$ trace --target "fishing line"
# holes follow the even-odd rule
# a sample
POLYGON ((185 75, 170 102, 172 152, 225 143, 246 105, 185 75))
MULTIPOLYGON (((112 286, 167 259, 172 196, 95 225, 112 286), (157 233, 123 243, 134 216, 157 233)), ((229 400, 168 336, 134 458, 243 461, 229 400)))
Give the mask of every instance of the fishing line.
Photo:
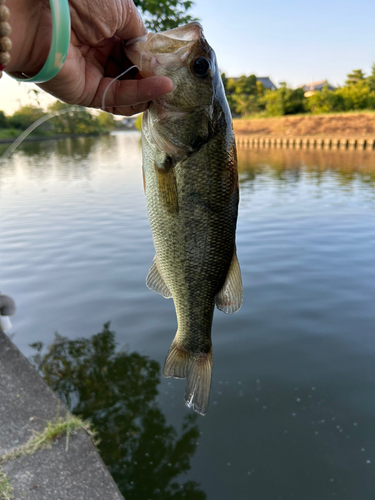
MULTIPOLYGON (((105 90, 103 94, 102 100, 102 104, 101 109, 105 110, 105 101, 106 95, 111 85, 118 79, 124 75, 129 71, 134 68, 136 68, 140 71, 142 71, 142 67, 143 57, 146 48, 149 43, 154 37, 158 33, 154 33, 147 41, 141 53, 140 54, 140 63, 138 67, 138 65, 134 65, 132 66, 116 77, 111 81, 105 90)), ((133 41, 134 40, 139 40, 137 39, 133 39, 126 42, 130 45, 133 41)), ((121 105, 123 106, 116 106, 117 107, 123 107, 126 105, 121 105)), ((113 107, 115 106, 109 106, 108 107, 108 108, 113 107)))
MULTIPOLYGON (((54 113, 45 115, 37 120, 26 129, 6 150, 0 157, 0 159, 8 159, 15 150, 25 139, 28 135, 40 125, 46 121, 54 117, 74 110, 74 108, 72 107, 67 109, 58 111, 54 113)), ((106 96, 109 89, 112 84, 132 69, 137 68, 140 72, 142 69, 142 61, 143 55, 148 44, 156 34, 156 32, 146 43, 140 55, 140 66, 134 65, 127 69, 123 72, 114 78, 113 78, 104 91, 102 98, 102 104, 101 109, 104 110, 106 109, 105 102, 106 96)), ((117 108, 126 107, 130 105, 122 105, 118 106, 108 106, 108 108, 119 107, 117 108)))
POLYGON ((13 152, 33 130, 46 121, 56 116, 72 111, 73 107, 58 111, 54 113, 45 115, 37 120, 32 124, 12 143, 0 157, 0 159, 8 159, 13 152))
MULTIPOLYGON (((61 110, 54 113, 45 115, 37 120, 26 129, 6 150, 0 157, 0 159, 8 159, 18 146, 25 140, 28 135, 40 125, 46 121, 59 115, 74 111, 74 107, 72 106, 67 109, 61 110)), ((119 78, 125 74, 129 71, 134 68, 138 68, 139 69, 137 65, 133 65, 125 71, 120 74, 112 80, 106 88, 103 94, 102 101, 102 109, 105 109, 105 101, 106 95, 111 85, 119 78)), ((128 105, 116 106, 119 107, 128 107, 128 105)), ((108 106, 109 108, 114 106, 108 106)))
MULTIPOLYGON (((140 69, 137 65, 134 65, 129 68, 114 78, 108 85, 104 91, 102 99, 102 104, 101 109, 104 110, 105 108, 105 101, 106 95, 111 85, 117 80, 128 72, 134 68, 140 69)), ((121 106, 108 106, 108 108, 113 107, 124 107, 129 105, 123 105, 121 106)))

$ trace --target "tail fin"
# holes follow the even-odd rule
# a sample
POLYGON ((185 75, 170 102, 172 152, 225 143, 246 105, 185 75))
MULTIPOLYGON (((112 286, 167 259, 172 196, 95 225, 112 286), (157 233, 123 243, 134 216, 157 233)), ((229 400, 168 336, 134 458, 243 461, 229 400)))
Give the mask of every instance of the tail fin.
POLYGON ((192 354, 177 345, 176 338, 172 343, 165 362, 163 373, 164 377, 187 378, 187 382, 185 392, 185 403, 188 407, 193 409, 202 415, 205 415, 207 410, 211 384, 212 372, 212 349, 207 353, 192 354))

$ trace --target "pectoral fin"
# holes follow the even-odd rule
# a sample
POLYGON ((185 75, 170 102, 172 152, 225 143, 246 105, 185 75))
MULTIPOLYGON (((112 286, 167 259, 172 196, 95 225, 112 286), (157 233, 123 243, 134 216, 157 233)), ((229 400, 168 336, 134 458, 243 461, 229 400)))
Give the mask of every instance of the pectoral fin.
POLYGON ((242 284, 241 273, 235 249, 231 264, 224 284, 222 288, 215 298, 215 302, 218 309, 228 314, 236 313, 240 308, 242 304, 242 284))
POLYGON ((161 274, 159 269, 157 256, 155 255, 152 265, 150 269, 146 280, 146 284, 148 288, 160 294, 166 298, 172 298, 172 295, 161 274))
POLYGON ((157 176, 158 190, 158 195, 163 205, 169 214, 174 215, 178 213, 179 209, 178 195, 177 184, 174 169, 175 162, 172 156, 165 155, 158 155, 155 159, 155 167, 157 176))

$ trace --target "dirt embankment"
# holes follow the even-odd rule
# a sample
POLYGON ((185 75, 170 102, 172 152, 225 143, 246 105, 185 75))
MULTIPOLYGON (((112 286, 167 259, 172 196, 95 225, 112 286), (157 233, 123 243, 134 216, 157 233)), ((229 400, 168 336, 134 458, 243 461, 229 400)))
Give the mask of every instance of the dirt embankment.
POLYGON ((241 119, 234 119, 233 124, 235 133, 240 134, 248 134, 260 136, 272 135, 275 136, 313 136, 357 138, 364 137, 375 138, 375 113, 349 113, 347 114, 319 115, 308 115, 288 116, 271 118, 241 119))

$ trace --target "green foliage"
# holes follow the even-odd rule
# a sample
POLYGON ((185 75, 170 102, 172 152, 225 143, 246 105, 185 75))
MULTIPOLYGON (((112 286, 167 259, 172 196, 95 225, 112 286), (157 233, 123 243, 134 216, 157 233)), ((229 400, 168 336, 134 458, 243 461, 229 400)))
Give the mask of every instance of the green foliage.
POLYGON ((345 111, 345 105, 344 98, 339 94, 335 91, 330 91, 327 85, 320 92, 316 92, 311 96, 307 100, 306 105, 306 109, 310 111, 314 114, 328 113, 330 112, 345 111))
POLYGON ((302 88, 298 88, 294 90, 290 88, 288 88, 285 82, 281 82, 281 87, 277 90, 270 90, 266 91, 262 99, 268 116, 280 116, 305 112, 305 107, 306 99, 302 88))
POLYGON ((12 128, 7 128, 5 129, 0 129, 0 139, 13 139, 17 138, 20 134, 20 130, 19 130, 12 128))
POLYGON ((375 109, 375 91, 370 89, 369 83, 367 79, 365 80, 359 80, 356 82, 338 89, 335 91, 336 95, 341 97, 344 103, 344 110, 348 111, 351 110, 356 110, 375 109))
POLYGON ((102 111, 101 110, 97 116, 97 121, 100 128, 100 129, 105 130, 114 130, 116 127, 116 122, 113 115, 109 113, 102 111))
POLYGON ((263 95, 264 91, 262 84, 258 82, 255 75, 246 76, 242 74, 238 79, 228 78, 223 73, 222 77, 229 105, 233 114, 234 113, 244 116, 257 113, 263 109, 262 102, 259 98, 263 95))
POLYGON ((4 112, 0 110, 0 129, 2 129, 7 128, 8 125, 7 118, 4 112))
MULTIPOLYGON (((81 134, 95 134, 112 130, 116 128, 116 122, 111 114, 101 112, 96 116, 85 108, 78 106, 73 106, 57 101, 48 107, 48 114, 58 114, 48 120, 35 129, 34 135, 81 134)), ((31 105, 27 105, 19 108, 13 115, 8 117, 0 110, 0 138, 6 138, 17 137, 22 132, 39 119, 47 114, 41 108, 31 105)))
POLYGON ((135 5, 140 9, 143 14, 144 21, 147 28, 151 31, 156 32, 168 30, 190 22, 197 19, 187 13, 194 3, 189 0, 184 1, 182 0, 134 0, 135 5))
POLYGON ((367 79, 368 84, 371 91, 375 91, 375 63, 373 63, 372 67, 372 71, 370 76, 367 79))
POLYGON ((84 134, 97 133, 99 130, 98 119, 91 114, 87 109, 80 106, 74 106, 63 103, 61 101, 57 101, 47 108, 50 113, 63 112, 52 119, 53 128, 56 134, 84 134))
POLYGON ((345 85, 350 85, 355 84, 365 79, 365 75, 361 69, 353 70, 353 71, 347 75, 347 79, 345 83, 345 85))
POLYGON ((45 429, 41 432, 35 432, 24 445, 13 449, 0 456, 0 465, 3 465, 24 455, 31 455, 40 449, 45 448, 49 448, 54 441, 62 436, 66 436, 66 448, 69 448, 69 435, 75 433, 80 429, 84 429, 93 439, 95 435, 91 428, 91 424, 83 421, 78 416, 72 416, 67 413, 66 420, 60 417, 53 421, 47 421, 45 429))
POLYGON ((227 78, 225 73, 221 73, 221 76, 225 92, 227 93, 227 86, 228 78, 227 78))
POLYGON ((321 92, 317 92, 310 97, 308 99, 306 108, 315 114, 320 113, 347 111, 371 110, 375 109, 375 64, 373 64, 372 73, 367 79, 362 70, 354 70, 348 74, 345 86, 332 91, 326 86, 321 92))
POLYGON ((137 130, 141 131, 142 127, 142 123, 143 113, 141 114, 139 114, 135 120, 134 125, 137 130))
POLYGON ((57 334, 54 342, 43 354, 43 344, 37 342, 32 346, 37 352, 32 358, 44 378, 76 415, 91 421, 100 440, 98 447, 102 458, 127 500, 149 499, 158 500, 205 500, 206 496, 197 483, 191 481, 183 482, 181 475, 190 469, 190 460, 195 451, 199 433, 196 414, 185 415, 180 433, 168 422, 156 399, 160 380, 160 367, 157 362, 137 353, 117 349, 114 332, 110 330, 110 324, 106 322, 101 332, 89 338, 70 340, 57 334))
POLYGON ((372 74, 366 78, 362 69, 354 70, 348 74, 345 86, 331 91, 327 85, 320 91, 316 91, 307 98, 302 87, 295 89, 289 88, 285 82, 280 82, 279 90, 265 90, 260 83, 256 81, 255 75, 242 76, 237 79, 228 78, 222 73, 222 78, 228 101, 232 113, 244 116, 252 115, 261 113, 265 116, 281 116, 309 112, 314 114, 336 112, 371 110, 375 110, 375 62, 372 67, 372 74))
POLYGON ((9 482, 9 480, 7 476, 3 473, 1 469, 0 470, 0 500, 11 500, 13 497, 12 493, 13 489, 9 482))
POLYGON ((257 80, 255 75, 251 75, 247 77, 243 75, 239 77, 235 83, 235 88, 234 90, 235 94, 239 95, 243 94, 250 95, 256 95, 257 93, 257 80))
POLYGON ((266 91, 262 101, 265 106, 265 109, 268 116, 281 116, 285 114, 285 108, 284 101, 285 89, 283 87, 275 91, 266 91))
POLYGON ((231 98, 231 105, 235 112, 243 116, 249 116, 247 115, 258 113, 261 109, 260 103, 256 95, 242 94, 234 94, 231 98))
POLYGON ((31 125, 40 118, 46 114, 41 108, 30 105, 24 105, 19 108, 13 115, 7 118, 7 125, 11 128, 15 128, 23 131, 27 129, 31 125))

